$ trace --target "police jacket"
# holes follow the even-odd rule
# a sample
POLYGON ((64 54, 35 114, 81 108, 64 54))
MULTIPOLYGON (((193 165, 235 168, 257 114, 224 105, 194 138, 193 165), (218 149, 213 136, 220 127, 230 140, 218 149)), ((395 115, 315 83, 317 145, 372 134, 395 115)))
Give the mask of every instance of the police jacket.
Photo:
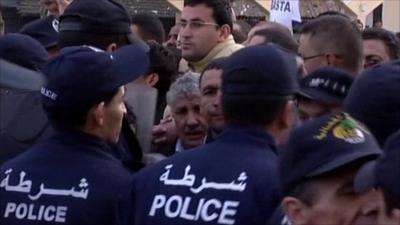
POLYGON ((126 199, 129 194, 129 189, 131 175, 110 152, 110 145, 99 138, 82 132, 65 132, 57 134, 49 140, 30 149, 2 165, 0 171, 0 225, 58 224, 79 225, 110 225, 119 224, 120 217, 118 216, 125 208, 124 203, 120 199, 126 199))
POLYGON ((261 130, 250 128, 244 128, 236 126, 229 126, 214 142, 173 156, 151 167, 145 169, 136 174, 133 180, 132 208, 132 216, 129 224, 145 225, 190 224, 238 224, 248 225, 265 224, 279 203, 278 184, 278 173, 277 169, 278 159, 272 138, 261 130))

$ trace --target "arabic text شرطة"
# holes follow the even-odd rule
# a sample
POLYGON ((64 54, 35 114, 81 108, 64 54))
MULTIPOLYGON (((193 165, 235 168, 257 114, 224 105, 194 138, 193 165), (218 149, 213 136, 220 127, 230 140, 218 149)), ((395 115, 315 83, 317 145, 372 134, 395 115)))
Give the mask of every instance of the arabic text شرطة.
POLYGON ((43 182, 40 186, 40 191, 34 195, 30 194, 31 193, 32 181, 30 180, 25 180, 26 173, 23 171, 20 172, 20 177, 18 184, 11 185, 9 179, 13 169, 9 169, 5 171, 6 177, 0 181, 0 188, 4 188, 7 191, 12 192, 29 193, 28 197, 32 200, 38 200, 42 195, 61 196, 69 196, 77 198, 87 199, 89 191, 89 185, 86 178, 81 178, 79 186, 80 191, 75 187, 68 189, 56 189, 46 188, 43 182))
POLYGON ((247 184, 246 181, 248 177, 247 176, 246 172, 241 172, 238 178, 231 182, 227 183, 207 182, 207 178, 202 178, 201 185, 197 187, 193 187, 196 179, 196 175, 190 173, 191 167, 190 165, 186 166, 185 170, 184 175, 181 179, 169 179, 170 171, 173 166, 174 165, 170 164, 165 167, 166 171, 160 176, 159 181, 163 181, 164 185, 179 186, 183 186, 190 187, 191 192, 197 194, 206 189, 224 190, 237 191, 241 192, 245 190, 247 184))

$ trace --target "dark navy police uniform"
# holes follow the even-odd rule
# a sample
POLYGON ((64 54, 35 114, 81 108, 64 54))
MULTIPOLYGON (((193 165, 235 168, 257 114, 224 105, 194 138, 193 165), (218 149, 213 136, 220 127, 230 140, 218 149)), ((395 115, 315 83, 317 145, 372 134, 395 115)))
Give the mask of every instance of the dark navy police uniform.
MULTIPOLYGON (((266 131, 270 124, 263 124, 247 123, 248 118, 227 119, 227 129, 213 142, 176 155, 138 173, 133 180, 132 215, 130 222, 139 225, 196 224, 251 225, 266 224, 279 203, 278 176, 278 157, 273 138, 266 131)), ((223 69, 222 102, 227 101, 227 97, 244 96, 248 99, 255 99, 254 104, 260 103, 257 97, 277 98, 288 97, 294 94, 298 89, 296 78, 296 65, 294 55, 278 48, 274 45, 264 45, 241 49, 231 55, 223 69)), ((242 107, 238 100, 230 109, 242 107)), ((252 116, 249 114, 243 114, 243 117, 252 116)))
MULTIPOLYGON (((15 158, 1 165, 0 172, 0 225, 30 225, 57 224, 80 225, 119 225, 121 220, 120 215, 127 215, 121 211, 127 208, 125 203, 130 195, 130 187, 132 176, 129 172, 115 156, 115 145, 117 141, 118 127, 114 129, 95 122, 88 126, 87 121, 68 127, 67 121, 78 123, 70 116, 77 115, 86 116, 81 112, 87 112, 105 101, 105 93, 115 93, 124 85, 136 79, 148 69, 149 61, 145 50, 140 45, 128 45, 118 49, 112 53, 108 53, 90 46, 79 46, 63 48, 58 55, 49 61, 44 70, 44 74, 49 76, 48 82, 41 90, 43 107, 50 121, 59 131, 52 138, 41 144, 34 146, 15 158)), ((121 121, 116 120, 117 115, 103 117, 104 121, 122 122, 123 110, 118 115, 121 121)), ((94 120, 90 113, 86 113, 87 120, 94 120)))
POLYGON ((134 206, 134 218, 135 224, 166 224, 264 224, 279 203, 277 172, 277 156, 275 146, 271 137, 261 130, 236 126, 231 126, 214 142, 183 153, 178 154, 152 167, 144 169, 134 177, 134 192, 133 196, 134 206))
POLYGON ((118 202, 122 195, 127 197, 131 174, 124 169, 119 160, 113 157, 111 153, 112 149, 106 142, 94 136, 80 132, 64 132, 56 135, 47 142, 34 147, 18 157, 6 163, 1 167, 0 176, 0 224, 4 225, 25 224, 68 224, 72 225, 119 224, 117 212, 125 207, 118 202))

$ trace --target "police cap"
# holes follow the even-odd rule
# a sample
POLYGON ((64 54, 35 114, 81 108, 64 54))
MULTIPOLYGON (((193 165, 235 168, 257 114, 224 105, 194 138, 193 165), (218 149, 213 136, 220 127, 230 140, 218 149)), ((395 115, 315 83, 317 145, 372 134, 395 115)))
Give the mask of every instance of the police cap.
POLYGON ((297 92, 299 87, 297 79, 297 67, 295 55, 282 48, 281 48, 274 44, 254 46, 241 49, 230 56, 223 68, 223 84, 222 88, 224 95, 261 95, 275 97, 288 96, 293 95, 297 92))
POLYGON ((364 159, 375 159, 380 155, 381 151, 374 138, 366 128, 346 113, 339 112, 334 114, 327 115, 317 119, 308 122, 293 131, 290 136, 288 142, 287 147, 283 152, 280 163, 280 169, 281 187, 284 195, 290 194, 290 191, 300 183, 305 180, 328 173, 356 161, 364 159))
POLYGON ((52 59, 46 66, 43 72, 48 76, 48 83, 41 90, 43 102, 46 106, 46 110, 51 110, 70 109, 75 107, 86 106, 93 104, 101 100, 106 94, 116 90, 121 86, 132 81, 147 71, 149 64, 149 60, 145 51, 139 45, 128 45, 119 49, 111 54, 90 46, 74 47, 67 47, 62 49, 59 55, 52 59))

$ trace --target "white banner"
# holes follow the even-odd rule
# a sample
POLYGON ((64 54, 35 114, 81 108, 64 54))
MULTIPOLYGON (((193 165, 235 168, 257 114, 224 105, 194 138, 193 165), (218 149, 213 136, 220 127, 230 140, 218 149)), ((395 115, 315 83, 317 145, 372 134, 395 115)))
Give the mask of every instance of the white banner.
POLYGON ((272 0, 271 6, 270 17, 270 21, 276 22, 282 24, 287 27, 292 31, 292 21, 302 22, 301 21, 300 9, 299 0, 272 0))

